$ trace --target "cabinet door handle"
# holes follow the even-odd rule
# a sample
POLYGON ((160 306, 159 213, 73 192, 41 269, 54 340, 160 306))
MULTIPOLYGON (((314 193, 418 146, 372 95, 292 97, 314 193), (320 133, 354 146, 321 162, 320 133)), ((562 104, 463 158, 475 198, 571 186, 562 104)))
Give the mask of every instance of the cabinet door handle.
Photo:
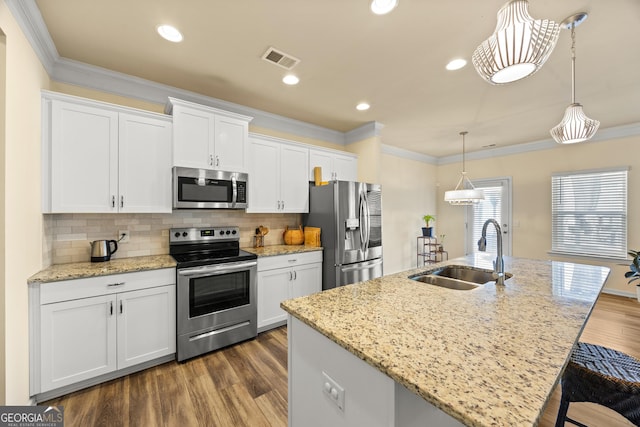
POLYGON ((112 196, 112 207, 115 208, 115 196, 112 196))
POLYGON ((113 313, 113 303, 111 300, 110 305, 110 314, 112 317, 113 313))
POLYGON ((282 201, 282 210, 286 209, 285 208, 285 203, 286 202, 282 201))
POLYGON ((125 285, 125 282, 115 282, 117 283, 112 283, 107 285, 108 287, 112 287, 121 286, 125 285))
POLYGON ((297 280, 297 271, 295 271, 293 272, 294 276, 294 279, 292 280, 297 280))
POLYGON ((292 281, 293 279, 293 274, 290 270, 289 275, 289 280, 292 281))
POLYGON ((211 155, 210 154, 209 165, 213 166, 213 155, 211 155))
POLYGON ((123 207, 124 205, 124 197, 125 196, 121 195, 120 202, 120 207, 123 207))
POLYGON ((219 156, 216 155, 216 162, 215 166, 219 166, 220 164, 219 160, 219 156))
POLYGON ((123 312, 123 304, 121 299, 120 302, 120 308, 119 306, 120 310, 120 314, 124 313, 123 312))

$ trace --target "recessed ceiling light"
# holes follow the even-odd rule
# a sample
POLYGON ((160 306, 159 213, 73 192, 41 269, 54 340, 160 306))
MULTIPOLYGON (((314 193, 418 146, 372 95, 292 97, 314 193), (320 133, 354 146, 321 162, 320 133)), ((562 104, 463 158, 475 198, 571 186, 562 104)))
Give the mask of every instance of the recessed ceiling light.
POLYGON ((360 111, 365 111, 369 109, 370 107, 371 106, 367 103, 364 102, 360 103, 355 108, 360 111))
POLYGON ((165 39, 172 42, 181 42, 183 39, 183 37, 179 30, 174 27, 170 25, 161 25, 157 27, 157 32, 165 39))
POLYGON ((377 15, 381 15, 386 14, 392 11, 398 4, 398 0, 372 0, 371 5, 371 11, 377 15))
POLYGON ((282 80, 283 82, 284 83, 288 85, 295 85, 299 83, 299 78, 296 76, 292 74, 287 74, 289 75, 284 76, 282 80))
POLYGON ((463 68, 467 63, 466 59, 459 58, 451 61, 446 65, 446 69, 449 70, 457 70, 463 68))

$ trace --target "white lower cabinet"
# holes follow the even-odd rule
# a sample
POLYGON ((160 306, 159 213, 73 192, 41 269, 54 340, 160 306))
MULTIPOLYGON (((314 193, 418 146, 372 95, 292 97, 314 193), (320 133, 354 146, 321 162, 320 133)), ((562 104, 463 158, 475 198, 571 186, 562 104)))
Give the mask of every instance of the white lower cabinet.
POLYGON ((175 352, 176 337, 175 328, 175 286, 163 286, 154 288, 128 292, 118 295, 117 308, 117 365, 119 369, 125 368, 175 352))
POLYGON ((35 395, 79 384, 104 375, 112 373, 114 377, 134 371, 135 366, 146 367, 145 363, 174 354, 176 342, 175 291, 175 268, 165 269, 30 285, 30 319, 37 328, 32 327, 30 339, 31 394, 35 395))
POLYGON ((109 295, 50 304, 42 306, 41 315, 41 391, 47 391, 107 373, 116 369, 116 330, 115 317, 110 313, 115 303, 115 298, 109 295))
POLYGON ((258 302, 258 328, 260 332, 286 323, 287 313, 280 308, 280 303, 285 300, 311 294, 322 290, 322 250, 302 253, 258 258, 257 290, 258 302))

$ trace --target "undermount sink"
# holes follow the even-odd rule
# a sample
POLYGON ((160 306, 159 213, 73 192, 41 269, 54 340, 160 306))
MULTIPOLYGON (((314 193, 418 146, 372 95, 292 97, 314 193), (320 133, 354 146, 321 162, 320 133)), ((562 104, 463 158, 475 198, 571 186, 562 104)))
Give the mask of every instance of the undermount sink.
MULTIPOLYGON (((456 290, 470 290, 475 289, 487 283, 496 281, 491 270, 482 269, 466 266, 449 265, 429 272, 423 273, 409 277, 410 279, 433 285, 456 290)), ((509 273, 505 273, 505 280, 513 276, 509 273)))
POLYGON ((482 285, 473 283, 462 281, 441 276, 433 275, 421 275, 411 278, 414 280, 433 285, 457 290, 472 290, 482 285))

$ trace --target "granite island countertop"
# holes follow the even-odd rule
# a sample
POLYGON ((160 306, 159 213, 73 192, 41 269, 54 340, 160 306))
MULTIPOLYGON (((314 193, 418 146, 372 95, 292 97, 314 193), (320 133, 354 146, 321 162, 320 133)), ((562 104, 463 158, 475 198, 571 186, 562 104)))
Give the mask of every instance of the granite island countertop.
POLYGON ((307 252, 318 251, 322 251, 323 247, 310 246, 304 245, 270 245, 257 248, 253 247, 246 247, 240 248, 246 251, 257 255, 258 257, 262 257, 284 255, 307 252))
POLYGON ((55 264, 48 267, 28 278, 27 284, 45 283, 75 279, 141 271, 176 267, 176 261, 169 255, 157 255, 155 256, 145 256, 114 259, 104 262, 82 262, 62 264, 55 264))
MULTIPOLYGON (((514 274, 502 287, 490 283, 473 290, 451 290, 411 280, 407 276, 433 269, 435 265, 407 271, 283 302, 281 308, 448 414, 469 426, 536 426, 539 419, 609 274, 609 268, 578 264, 505 257, 505 271, 514 274)), ((457 264, 492 269, 492 257, 482 254, 447 261, 437 265, 457 264)))

